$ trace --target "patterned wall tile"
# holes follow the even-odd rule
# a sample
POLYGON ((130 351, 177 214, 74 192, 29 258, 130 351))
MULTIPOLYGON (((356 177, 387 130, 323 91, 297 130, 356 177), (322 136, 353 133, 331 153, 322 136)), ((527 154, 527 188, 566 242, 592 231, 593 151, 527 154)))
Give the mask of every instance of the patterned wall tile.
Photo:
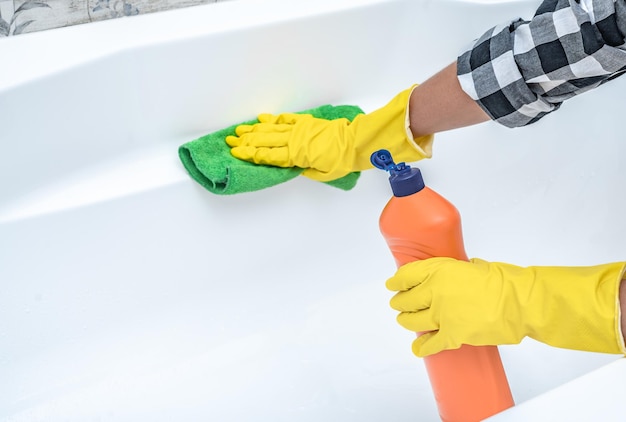
POLYGON ((0 36, 20 35, 19 34, 32 31, 34 26, 36 31, 36 22, 50 13, 51 7, 48 1, 30 0, 23 1, 5 0, 0 0, 0 36))
POLYGON ((0 37, 12 36, 24 33, 44 30, 108 19, 117 18, 209 3, 214 3, 228 0, 0 0, 0 37))
POLYGON ((87 0, 90 19, 92 21, 121 17, 154 12, 170 9, 217 2, 217 0, 87 0))

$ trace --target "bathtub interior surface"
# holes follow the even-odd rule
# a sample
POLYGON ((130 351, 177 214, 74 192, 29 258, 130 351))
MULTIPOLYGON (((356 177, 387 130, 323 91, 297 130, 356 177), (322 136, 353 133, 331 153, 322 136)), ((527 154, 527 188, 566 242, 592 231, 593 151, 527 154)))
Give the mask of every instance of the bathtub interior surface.
MULTIPOLYGON (((0 421, 263 420, 438 420, 437 412, 423 364, 409 352, 413 335, 397 326, 383 282, 396 268, 378 230, 377 219, 390 194, 385 173, 365 171, 355 189, 345 192, 302 178, 259 192, 227 197, 209 194, 189 178, 176 157, 179 144, 263 112, 295 111, 323 104, 357 104, 368 112, 453 60, 460 48, 493 24, 533 12, 531 1, 491 3, 445 0, 318 1, 316 8, 284 1, 237 1, 31 34, 0 41, 0 54, 8 63, 0 72, 0 177, 0 421), (34 64, 36 69, 20 72, 23 63, 34 64)), ((561 111, 526 129, 511 130, 488 124, 437 135, 434 159, 419 164, 427 183, 452 201, 461 212, 468 255, 525 265, 583 265, 623 260, 625 185, 621 163, 625 146, 619 136, 620 124, 609 112, 589 115, 588 110, 616 110, 625 82, 619 79, 563 106, 561 111)), ((553 349, 530 340, 500 349, 515 399, 521 403, 617 358, 610 356, 553 349)))
POLYGON ((594 420, 611 421, 623 420, 622 409, 623 398, 626 393, 626 385, 623 381, 626 374, 626 359, 618 359, 543 394, 533 398, 487 419, 488 422, 523 422, 531 420, 588 421, 594 420))

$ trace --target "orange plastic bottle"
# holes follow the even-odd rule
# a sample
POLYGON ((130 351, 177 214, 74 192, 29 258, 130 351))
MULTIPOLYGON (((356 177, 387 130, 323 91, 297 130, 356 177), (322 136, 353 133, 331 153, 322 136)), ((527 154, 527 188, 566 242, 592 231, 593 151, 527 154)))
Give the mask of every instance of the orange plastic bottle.
MULTIPOLYGON (((468 260, 464 248, 460 216, 458 210, 444 198, 424 185, 420 170, 409 166, 404 163, 395 164, 389 152, 384 149, 372 154, 371 161, 377 167, 390 172, 390 182, 394 195, 387 204, 380 217, 380 229, 394 257, 398 267, 413 261, 435 257, 450 257, 461 260, 468 260)), ((482 420, 515 405, 497 347, 463 345, 460 349, 444 351, 424 358, 425 364, 441 419, 446 422, 469 422, 482 420)))

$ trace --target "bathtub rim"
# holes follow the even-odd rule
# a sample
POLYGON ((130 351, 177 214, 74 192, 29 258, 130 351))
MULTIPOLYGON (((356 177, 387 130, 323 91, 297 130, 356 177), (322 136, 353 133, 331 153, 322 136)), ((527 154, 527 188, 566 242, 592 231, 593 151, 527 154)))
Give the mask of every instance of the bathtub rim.
MULTIPOLYGON (((7 65, 0 67, 0 93, 27 83, 33 80, 118 53, 161 43, 168 43, 261 26, 297 19, 309 19, 321 15, 340 12, 352 8, 362 8, 389 3, 407 2, 403 0, 320 0, 294 3, 287 0, 236 0, 185 7, 123 18, 113 19, 23 34, 0 39, 0 55, 7 65)), ((483 7, 494 7, 509 3, 530 3, 531 0, 437 0, 452 4, 474 3, 483 7)), ((427 4, 434 0, 422 0, 427 4)))

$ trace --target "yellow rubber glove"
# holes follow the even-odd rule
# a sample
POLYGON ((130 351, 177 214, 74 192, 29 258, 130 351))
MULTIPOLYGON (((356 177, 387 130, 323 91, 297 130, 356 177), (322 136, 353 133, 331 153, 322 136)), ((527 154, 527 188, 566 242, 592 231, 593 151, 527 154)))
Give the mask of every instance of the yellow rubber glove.
POLYGON ((386 284, 390 290, 399 292, 391 300, 391 307, 401 312, 397 320, 403 327, 416 332, 425 332, 413 342, 413 352, 420 358, 443 350, 459 348, 462 344, 483 345, 517 344, 526 336, 556 347, 587 351, 619 354, 626 352, 620 325, 619 287, 624 271, 624 262, 588 267, 522 267, 501 263, 490 263, 476 258, 468 262, 445 258, 432 258, 403 265, 386 284))
POLYGON ((226 141, 231 148, 231 154, 237 158, 255 163, 284 167, 298 167, 306 169, 302 174, 317 181, 332 181, 353 172, 372 168, 370 157, 373 152, 384 148, 391 152, 396 162, 404 161, 409 162, 432 157, 432 134, 414 140, 409 129, 408 104, 410 95, 415 86, 400 93, 386 106, 371 113, 359 115, 351 122, 346 119, 327 120, 315 118, 310 115, 288 113, 276 115, 262 114, 258 116, 259 123, 252 125, 241 125, 236 128, 236 136, 227 136, 226 141))

